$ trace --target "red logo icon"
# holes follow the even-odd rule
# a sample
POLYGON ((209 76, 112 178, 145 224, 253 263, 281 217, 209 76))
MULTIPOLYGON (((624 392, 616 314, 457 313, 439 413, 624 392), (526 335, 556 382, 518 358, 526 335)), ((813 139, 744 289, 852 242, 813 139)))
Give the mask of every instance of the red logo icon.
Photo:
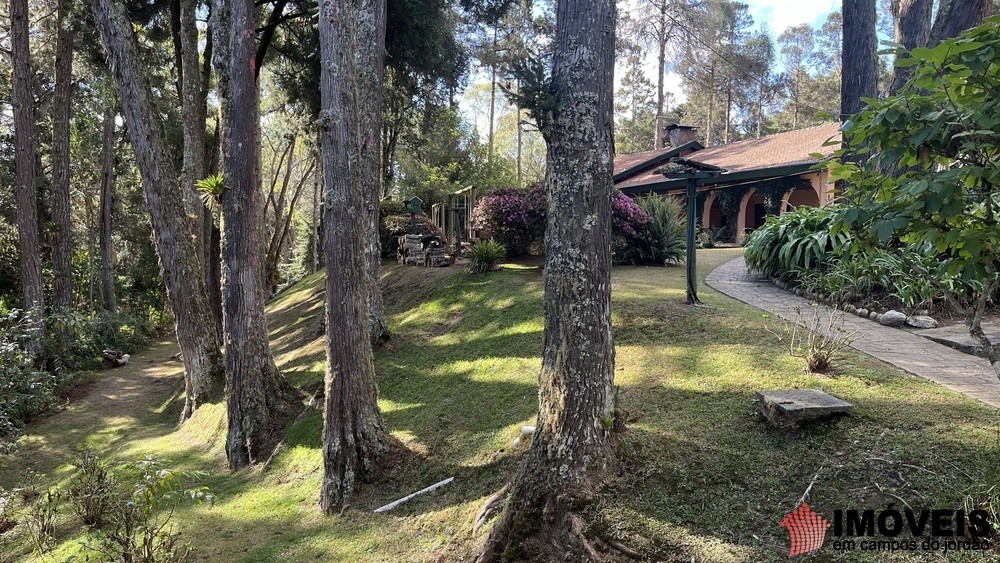
POLYGON ((818 513, 809 508, 810 507, 804 502, 793 511, 785 516, 779 525, 787 529, 790 536, 790 546, 789 557, 812 552, 818 550, 824 543, 826 530, 830 527, 830 523, 818 513))

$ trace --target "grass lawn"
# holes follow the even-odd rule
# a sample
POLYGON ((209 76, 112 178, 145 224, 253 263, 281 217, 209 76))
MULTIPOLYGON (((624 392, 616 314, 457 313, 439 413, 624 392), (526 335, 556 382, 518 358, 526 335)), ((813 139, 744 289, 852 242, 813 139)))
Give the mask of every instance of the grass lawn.
MULTIPOLYGON (((777 524, 795 505, 815 475, 809 505, 830 518, 836 508, 961 508, 964 502, 987 502, 998 465, 998 415, 993 409, 860 354, 849 353, 828 377, 810 375, 764 327, 763 314, 701 285, 702 308, 684 306, 684 268, 619 267, 613 274, 613 308, 620 401, 632 420, 617 447, 616 471, 590 513, 591 533, 622 542, 650 560, 724 562, 787 561, 787 532, 777 524), (756 416, 753 398, 756 389, 816 386, 855 404, 855 413, 834 423, 810 425, 792 433, 772 430, 756 416)), ((488 276, 471 276, 458 270, 387 267, 384 278, 394 337, 376 356, 382 408, 389 428, 415 454, 378 484, 362 486, 342 517, 324 518, 316 505, 321 477, 321 413, 307 415, 289 431, 286 449, 266 471, 227 472, 223 453, 225 405, 206 405, 182 428, 176 426, 181 400, 180 362, 170 360, 176 346, 165 341, 134 357, 129 367, 107 372, 76 393, 68 408, 33 425, 16 455, 0 459, 0 486, 14 488, 36 470, 40 483, 64 485, 72 474, 73 449, 92 447, 116 463, 152 456, 170 460, 174 467, 210 472, 205 482, 218 499, 214 506, 182 507, 173 518, 199 559, 225 561, 469 561, 476 544, 471 528, 477 509, 515 470, 525 448, 509 449, 521 426, 533 423, 541 342, 541 270, 516 264, 488 276), (372 514, 373 508, 452 475, 454 483, 385 514, 372 514)), ((294 383, 312 392, 321 384, 324 360, 322 339, 315 334, 322 309, 322 281, 315 275, 269 304, 273 348, 279 365, 294 383)), ((58 544, 43 560, 62 561, 88 553, 82 545, 88 536, 65 506, 58 519, 58 544)), ((1000 553, 894 555, 892 561, 1000 560, 1000 553)), ((0 561, 26 555, 23 525, 0 537, 0 561)), ((739 254, 739 249, 699 250, 699 276, 739 254)), ((883 561, 886 554, 837 553, 828 545, 813 559, 821 561, 883 561)))

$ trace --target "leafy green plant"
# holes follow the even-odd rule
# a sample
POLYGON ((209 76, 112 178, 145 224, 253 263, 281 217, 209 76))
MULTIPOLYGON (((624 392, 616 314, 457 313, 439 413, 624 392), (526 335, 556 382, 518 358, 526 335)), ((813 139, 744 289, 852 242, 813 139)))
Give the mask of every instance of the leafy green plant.
POLYGON ((637 235, 638 242, 637 246, 639 263, 670 265, 684 262, 686 250, 686 221, 682 204, 675 198, 663 195, 655 195, 636 200, 638 205, 651 219, 637 235))
MULTIPOLYGON (((996 133, 1000 120, 1000 106, 995 100, 1000 87, 1000 17, 991 17, 983 24, 930 48, 918 48, 908 53, 900 47, 897 66, 911 68, 911 79, 899 93, 882 100, 866 100, 867 107, 845 123, 843 134, 845 146, 828 161, 832 179, 843 183, 844 206, 837 210, 833 233, 854 233, 854 247, 882 247, 895 252, 913 274, 927 280, 965 320, 971 335, 982 344, 993 367, 1000 376, 1000 348, 990 341, 982 329, 982 318, 996 288, 1000 286, 1000 136, 996 133), (932 250, 937 263, 952 276, 981 281, 983 286, 968 285, 973 294, 963 297, 939 277, 939 271, 914 260, 900 249, 905 245, 932 250)), ((919 292, 903 298, 919 299, 919 292)))
POLYGON ((469 252, 469 256, 471 263, 470 272, 474 274, 481 274, 490 272, 497 269, 500 263, 504 259, 506 252, 505 247, 499 242, 492 240, 485 240, 476 243, 469 252))
POLYGON ((173 512, 181 502, 214 503, 214 498, 205 487, 192 485, 207 474, 200 472, 182 472, 167 467, 165 461, 148 457, 133 466, 137 472, 135 483, 130 492, 124 494, 112 503, 107 515, 105 525, 100 529, 97 541, 88 546, 114 561, 137 563, 179 562, 189 560, 192 546, 180 544, 180 533, 171 523, 173 512))
POLYGON ((79 456, 76 466, 78 472, 71 482, 67 491, 67 495, 73 509, 85 524, 92 527, 99 527, 103 525, 106 516, 112 505, 113 499, 114 482, 108 469, 95 452, 89 451, 83 451, 79 456))
POLYGON ((223 175, 221 174, 210 175, 205 178, 198 181, 195 184, 196 189, 202 193, 202 199, 205 204, 211 206, 219 202, 221 196, 225 189, 225 185, 223 175))
POLYGON ((828 259, 834 251, 845 248, 852 240, 847 232, 831 232, 835 207, 829 206, 820 208, 802 207, 781 215, 768 217, 764 225, 753 232, 746 243, 745 258, 749 269, 771 278, 789 279, 795 273, 818 267, 828 259))

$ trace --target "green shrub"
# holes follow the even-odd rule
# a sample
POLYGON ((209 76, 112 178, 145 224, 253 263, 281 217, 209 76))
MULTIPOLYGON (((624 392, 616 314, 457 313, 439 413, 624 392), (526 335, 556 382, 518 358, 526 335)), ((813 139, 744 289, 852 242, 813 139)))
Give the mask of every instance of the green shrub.
POLYGON ((112 313, 102 311, 88 314, 76 312, 53 314, 46 318, 48 341, 47 348, 59 367, 73 370, 88 369, 96 369, 100 364, 103 350, 110 348, 133 354, 145 347, 156 333, 155 327, 147 320, 125 313, 112 313))
POLYGON ((745 257, 748 269, 770 278, 793 279, 795 273, 820 267, 835 251, 842 250, 852 242, 850 236, 843 232, 831 234, 833 219, 832 206, 817 208, 803 207, 781 215, 768 217, 764 225, 753 232, 746 243, 745 257))
POLYGON ((473 246, 469 253, 471 264, 470 273, 477 274, 487 273, 496 269, 507 253, 503 244, 493 240, 485 240, 477 243, 473 246))
POLYGON ((203 472, 182 472, 167 467, 164 461, 148 458, 135 464, 134 486, 112 502, 106 516, 104 525, 100 529, 97 541, 87 546, 113 561, 128 561, 138 563, 176 562, 190 560, 191 546, 179 543, 180 533, 170 522, 174 509, 183 502, 212 503, 214 498, 205 487, 196 487, 192 484, 207 475, 203 472))
POLYGON ((56 404, 59 394, 69 385, 70 377, 66 372, 59 370, 53 373, 38 369, 33 358, 25 353, 25 343, 32 334, 32 330, 26 318, 18 311, 14 311, 7 318, 0 322, 0 454, 11 449, 25 423, 37 414, 56 404))
POLYGON ((638 234, 638 263, 668 265, 684 262, 686 250, 686 220, 683 206, 676 198, 662 195, 655 195, 636 200, 637 204, 651 219, 638 234))

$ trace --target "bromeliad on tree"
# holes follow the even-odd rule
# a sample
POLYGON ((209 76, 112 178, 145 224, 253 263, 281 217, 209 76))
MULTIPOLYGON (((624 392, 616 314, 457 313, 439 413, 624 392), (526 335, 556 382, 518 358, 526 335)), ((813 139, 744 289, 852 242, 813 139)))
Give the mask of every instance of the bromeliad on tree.
POLYGON ((932 48, 918 48, 898 60, 896 65, 911 68, 910 81, 895 95, 883 100, 866 100, 867 106, 844 125, 845 146, 829 163, 832 179, 844 182, 842 197, 847 204, 839 213, 832 232, 851 230, 856 234, 854 245, 880 246, 894 251, 913 271, 929 280, 964 319, 971 335, 979 341, 1000 378, 1000 346, 990 341, 982 329, 982 318, 1000 283, 1000 103, 995 97, 1000 88, 1000 16, 932 48), (972 282, 973 291, 960 292, 908 258, 900 243, 914 246, 942 261, 950 274, 972 282), (867 163, 846 162, 844 156, 871 154, 867 163))

